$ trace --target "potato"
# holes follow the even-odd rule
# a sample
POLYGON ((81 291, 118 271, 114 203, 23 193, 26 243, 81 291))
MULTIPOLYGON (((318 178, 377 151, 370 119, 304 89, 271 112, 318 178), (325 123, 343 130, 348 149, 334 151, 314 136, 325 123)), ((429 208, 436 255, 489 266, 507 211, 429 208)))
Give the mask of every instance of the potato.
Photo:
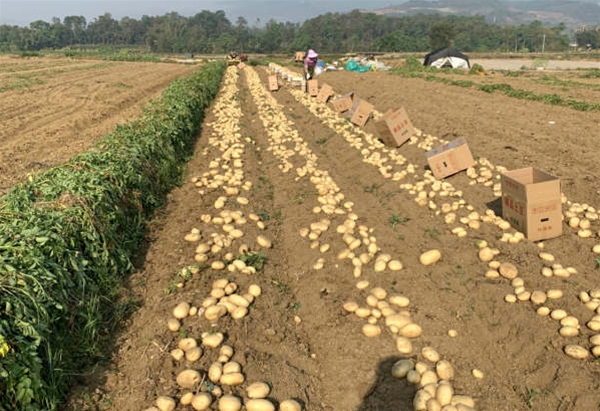
POLYGON ((197 343, 195 339, 193 338, 185 338, 181 340, 180 340, 178 344, 178 347, 185 352, 195 347, 197 347, 197 343))
POLYGON ((479 259, 483 262, 487 262, 491 261, 494 257, 494 254, 490 247, 484 247, 479 250, 478 255, 479 259))
POLYGON ((272 243, 269 239, 262 235, 259 235, 256 240, 258 245, 263 248, 270 248, 272 247, 272 243))
POLYGON ((370 324, 367 324, 363 325, 362 330, 363 334, 368 337, 375 337, 381 334, 381 328, 377 325, 370 324))
POLYGON ((186 360, 190 362, 194 362, 201 358, 203 354, 203 350, 199 347, 195 347, 185 351, 185 356, 186 360))
POLYGON ((189 313, 190 308, 190 304, 186 302, 180 302, 173 310, 173 316, 177 319, 183 319, 187 317, 189 313))
POLYGON ((576 327, 570 326, 562 326, 559 330, 559 334, 564 337, 573 337, 579 335, 579 331, 576 327))
POLYGON ((238 363, 234 361, 229 361, 223 365, 223 372, 224 374, 233 373, 237 373, 241 372, 241 365, 238 363))
POLYGON ((440 251, 436 249, 432 249, 425 252, 420 255, 419 260, 422 265, 427 266, 431 265, 435 263, 441 259, 441 253, 440 251))
POLYGON ((296 401, 292 399, 288 399, 281 402, 279 406, 279 411, 300 411, 302 410, 302 406, 296 401))
POLYGON ((434 398, 431 398, 427 401, 426 406, 426 411, 441 411, 442 408, 441 405, 438 400, 434 398))
POLYGON ((438 382, 438 378, 437 373, 431 370, 426 370, 421 376, 421 378, 419 382, 420 386, 424 387, 425 386, 429 384, 435 384, 438 382))
POLYGON ((477 379, 483 379, 484 375, 482 371, 478 369, 473 369, 472 372, 473 377, 475 377, 477 379))
POLYGON ((439 353, 432 347, 427 346, 422 348, 421 353, 424 358, 429 361, 435 364, 438 360, 439 362, 440 357, 439 353))
POLYGON ((218 411, 240 411, 242 407, 242 402, 238 397, 231 395, 224 395, 219 399, 218 404, 218 411))
POLYGON ((500 265, 499 270, 500 275, 508 279, 512 279, 516 278, 518 274, 518 270, 517 269, 513 264, 505 262, 500 265))
POLYGON ((565 354, 566 354, 572 358, 577 359, 584 359, 588 357, 589 355, 589 351, 583 347, 582 347, 578 345, 568 345, 564 347, 564 349, 565 354))
POLYGON ((238 372, 234 372, 230 373, 227 373, 222 375, 219 381, 221 384, 225 385, 234 386, 243 384, 245 380, 245 378, 242 373, 238 372))
POLYGON ((250 399, 245 402, 245 407, 247 411, 275 411, 275 407, 273 403, 266 399, 250 399))
POLYGON ((391 304, 393 304, 401 308, 409 307, 410 301, 407 297, 400 295, 394 295, 389 298, 390 305, 391 304))
POLYGON ((438 385, 435 396, 440 405, 443 406, 450 404, 453 394, 454 396, 454 391, 452 385, 441 381, 438 385))
POLYGON ((414 323, 411 323, 406 325, 399 330, 400 335, 407 338, 415 338, 419 337, 422 333, 422 329, 419 325, 414 323))
POLYGON ((214 383, 218 383, 223 373, 223 365, 219 362, 213 362, 210 366, 208 370, 208 377, 210 381, 214 383))
POLYGON ((426 411, 427 409, 427 402, 431 399, 431 395, 427 391, 423 390, 418 390, 420 391, 417 391, 413 399, 413 407, 415 411, 426 411))
POLYGON ((446 360, 441 360, 437 362, 435 367, 438 377, 443 380, 452 380, 454 376, 454 370, 451 364, 446 360))
POLYGON ((563 294, 562 290, 556 289, 550 289, 552 290, 548 290, 546 294, 548 299, 558 299, 562 298, 563 294))
POLYGON ((593 345, 599 346, 600 344, 600 334, 595 334, 589 338, 590 343, 593 345))
POLYGON ((346 311, 352 313, 356 311, 359 307, 357 303, 352 301, 350 301, 345 303, 344 302, 343 309, 346 311))
POLYGON ((172 411, 174 410, 176 406, 176 402, 173 398, 165 396, 161 396, 156 399, 156 404, 159 410, 162 411, 172 411))
POLYGON ((206 309, 204 313, 205 318, 209 320, 210 321, 214 321, 222 317, 227 314, 228 310, 227 310, 226 306, 221 303, 218 303, 218 304, 211 306, 207 308, 206 309))
POLYGON ((176 361, 180 361, 185 355, 184 351, 178 348, 171 351, 170 354, 176 361))
POLYGON ((540 305, 545 303, 547 299, 546 293, 542 291, 537 290, 532 292, 530 299, 535 305, 540 305))
POLYGON ((206 392, 202 392, 193 396, 191 404, 193 409, 197 411, 201 411, 208 410, 212 403, 213 399, 210 393, 206 392))
POLYGON ((409 371, 414 370, 414 361, 411 359, 403 359, 397 361, 393 364, 391 372, 393 377, 400 379, 405 378, 409 371))
POLYGON ((262 399, 267 397, 270 393, 270 387, 267 383, 261 382, 257 382, 249 385, 246 389, 247 394, 249 398, 254 399, 262 399))
POLYGON ((475 404, 474 400, 470 397, 465 395, 454 395, 451 400, 451 404, 456 405, 464 405, 468 407, 474 408, 475 404))
POLYGON ((191 389, 195 387, 201 380, 201 376, 199 372, 195 370, 190 369, 186 369, 178 374, 176 380, 177 384, 181 387, 191 389))
POLYGON ((207 333, 203 333, 202 340, 202 345, 205 346, 209 347, 214 348, 218 347, 222 342, 224 338, 223 334, 218 332, 217 333, 211 334, 207 333))
POLYGON ((546 252, 543 252, 539 253, 540 260, 541 258, 543 262, 548 263, 552 263, 555 261, 555 257, 551 254, 546 252))
POLYGON ((190 405, 194 396, 195 395, 191 392, 187 392, 180 397, 180 404, 185 405, 190 405))
POLYGON ((397 337, 396 342, 396 347, 399 353, 407 355, 412 354, 413 349, 412 344, 409 339, 408 339, 404 337, 397 337))
POLYGON ((167 323, 169 330, 173 332, 177 332, 180 329, 181 325, 178 319, 174 318, 170 318, 167 323))
POLYGON ((388 327, 394 327, 398 330, 399 330, 412 322, 409 316, 401 314, 394 314, 387 317, 386 317, 385 321, 385 325, 388 327))

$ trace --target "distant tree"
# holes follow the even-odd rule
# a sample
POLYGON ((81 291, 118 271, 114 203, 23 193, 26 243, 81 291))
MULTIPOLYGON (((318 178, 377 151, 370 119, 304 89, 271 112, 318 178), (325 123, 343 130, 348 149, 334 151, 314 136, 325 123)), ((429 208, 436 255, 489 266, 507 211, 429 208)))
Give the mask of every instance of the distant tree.
POLYGON ((436 49, 448 47, 455 44, 454 43, 456 36, 456 29, 454 25, 446 21, 438 21, 431 26, 429 34, 430 46, 434 50, 436 49))
POLYGON ((599 33, 593 30, 583 30, 575 33, 575 37, 577 44, 581 47, 590 47, 594 49, 598 48, 600 44, 600 37, 599 33))
POLYGON ((85 43, 85 37, 86 21, 85 17, 81 16, 66 16, 63 20, 63 24, 65 28, 69 31, 68 42, 69 45, 77 44, 81 44, 85 43))

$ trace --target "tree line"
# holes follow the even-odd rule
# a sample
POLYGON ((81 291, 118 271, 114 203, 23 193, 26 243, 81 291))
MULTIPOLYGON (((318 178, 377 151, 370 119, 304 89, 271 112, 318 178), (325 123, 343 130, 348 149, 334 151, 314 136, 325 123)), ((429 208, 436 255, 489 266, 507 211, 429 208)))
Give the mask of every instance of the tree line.
MULTIPOLYGON (((465 52, 507 51, 563 51, 568 49, 570 41, 563 24, 552 27, 544 26, 539 20, 529 24, 502 26, 488 23, 483 16, 443 16, 432 14, 396 17, 354 11, 347 13, 327 13, 301 23, 279 22, 271 19, 263 25, 251 25, 241 16, 233 24, 226 16, 224 11, 213 12, 204 10, 191 17, 186 17, 174 12, 159 16, 144 16, 139 19, 124 17, 118 21, 108 12, 88 22, 83 16, 69 16, 47 22, 40 20, 30 23, 28 27, 0 25, 0 52, 37 51, 45 49, 61 49, 88 45, 141 46, 152 52, 163 53, 224 53, 234 50, 246 53, 285 53, 313 48, 323 53, 356 52, 419 52, 452 45, 465 52)), ((589 32, 577 33, 587 44, 600 45, 599 32, 591 31, 596 37, 592 39, 589 32)))

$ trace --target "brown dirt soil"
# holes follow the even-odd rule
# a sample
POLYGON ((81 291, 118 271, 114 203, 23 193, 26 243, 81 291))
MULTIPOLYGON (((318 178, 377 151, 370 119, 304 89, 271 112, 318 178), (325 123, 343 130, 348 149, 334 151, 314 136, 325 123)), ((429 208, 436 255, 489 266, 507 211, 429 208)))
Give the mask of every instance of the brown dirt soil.
POLYGON ((0 195, 6 193, 11 186, 22 180, 27 173, 42 170, 64 162, 76 154, 86 150, 91 144, 114 130, 115 126, 136 117, 149 100, 157 97, 170 82, 195 70, 199 66, 161 63, 138 63, 93 61, 50 58, 21 58, 3 55, 0 59, 0 118, 2 125, 0 132, 0 195))
MULTIPOLYGON (((422 335, 412 341, 414 352, 410 357, 433 367, 419 352, 426 346, 434 347, 454 368, 453 391, 474 397, 477 410, 592 411, 600 407, 599 366, 593 359, 575 360, 562 353, 566 343, 591 348, 588 339, 593 333, 584 325, 594 314, 578 300, 579 293, 598 287, 592 247, 599 239, 577 237, 577 231, 565 225, 563 236, 545 242, 545 247, 562 265, 575 267, 579 272, 569 278, 543 277, 538 245, 526 240, 514 245, 499 240, 503 232, 494 225, 485 223, 462 239, 452 234, 442 215, 415 202, 415 194, 402 186, 405 182, 422 181, 426 152, 410 142, 395 150, 371 149, 384 155, 401 154, 415 167, 415 173, 398 182, 387 178, 343 137, 342 127, 356 138, 367 139, 358 128, 344 121, 333 130, 321 116, 339 117, 285 83, 279 91, 270 94, 279 105, 273 105, 264 88, 269 73, 263 68, 229 69, 232 82, 223 89, 222 104, 239 104, 240 112, 222 107, 208 114, 183 186, 171 192, 169 203, 152 224, 147 252, 124 290, 124 300, 136 301, 141 305, 115 339, 111 357, 92 371, 82 373, 64 410, 144 410, 161 394, 177 398, 185 392, 176 386, 175 375, 188 366, 204 372, 219 355, 216 349, 205 347, 203 357, 193 365, 175 361, 169 354, 183 336, 199 339, 202 332, 222 332, 245 376, 245 384, 232 387, 221 385, 222 391, 246 398, 244 389, 250 382, 265 381, 273 386, 269 398, 275 403, 294 397, 309 411, 355 411, 410 410, 417 387, 390 375, 392 364, 402 356, 396 348, 393 334, 380 322, 382 334, 369 339, 360 332, 366 321, 346 312, 341 306, 349 300, 367 308, 367 297, 374 286, 410 298, 410 318, 422 327, 422 335), (247 206, 229 198, 223 209, 241 211, 248 219, 242 239, 235 240, 227 250, 236 255, 242 242, 267 258, 263 269, 252 275, 216 270, 203 263, 194 266, 196 244, 184 241, 184 236, 197 227, 205 241, 221 228, 203 221, 202 215, 218 216, 214 204, 224 192, 217 180, 210 180, 210 169, 224 174, 232 168, 243 170, 243 181, 252 181, 252 188, 239 194, 249 199, 247 206), (360 278, 354 278, 352 261, 335 258, 346 247, 336 229, 349 215, 313 213, 320 204, 315 180, 297 173, 308 164, 330 175, 357 218, 356 226, 366 226, 379 249, 404 263, 402 271, 375 272, 372 262, 365 265, 360 278), (552 309, 564 309, 582 324, 577 337, 560 337, 558 322, 538 315, 532 302, 506 303, 504 297, 515 292, 508 279, 485 279, 487 264, 478 260, 475 242, 481 238, 500 251, 496 260, 515 264, 527 290, 563 289, 565 297, 545 303, 552 309), (170 333, 166 324, 175 306, 183 300, 199 306, 211 291, 213 281, 222 277, 235 282, 243 293, 252 282, 261 285, 263 294, 255 299, 246 318, 235 320, 227 315, 212 323, 202 317, 185 318, 181 332, 170 333), (316 244, 299 236, 299 231, 326 217, 332 226, 321 234, 316 244), (421 251, 438 248, 443 256, 435 265, 423 266, 418 262, 421 251), (261 233, 273 241, 273 248, 260 249, 254 238, 261 233), (231 147, 243 147, 242 164, 232 166, 231 147), (261 230, 249 217, 255 212, 267 228, 261 230), (359 280, 369 280, 369 286, 361 291, 356 287, 359 280), (179 276, 184 267, 193 267, 194 275, 179 276), (323 257, 325 266, 317 271, 312 264, 323 257), (483 379, 473 378, 474 368, 483 371, 483 379), (215 184, 212 188, 197 184, 204 179, 215 184), (331 244, 330 250, 320 254, 318 247, 331 244), (450 329, 458 331, 455 339, 447 336, 450 329), (277 128, 283 120, 288 128, 277 128)), ((596 141, 600 124, 598 113, 588 113, 415 79, 405 79, 382 72, 363 73, 327 72, 318 79, 331 85, 339 95, 350 91, 374 104, 378 111, 405 106, 414 125, 426 134, 448 140, 458 136, 466 137, 474 156, 511 169, 533 166, 561 177, 565 197, 574 202, 600 206, 596 141)), ((482 215, 497 199, 489 188, 473 184, 463 171, 445 180, 463 192, 463 200, 482 215)), ((376 136, 372 119, 363 129, 376 136)), ((597 234, 600 225, 594 219, 591 229, 597 234)), ((471 210, 461 209, 458 216, 466 216, 471 210)), ((396 170, 407 168, 393 163, 396 170)))

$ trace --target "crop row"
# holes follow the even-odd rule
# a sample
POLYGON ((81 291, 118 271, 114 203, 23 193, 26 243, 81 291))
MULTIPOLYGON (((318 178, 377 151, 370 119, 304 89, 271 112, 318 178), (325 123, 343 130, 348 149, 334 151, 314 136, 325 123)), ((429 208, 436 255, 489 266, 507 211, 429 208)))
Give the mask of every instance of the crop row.
POLYGON ((164 202, 167 194, 180 180, 183 168, 193 146, 206 109, 219 89, 224 64, 209 64, 187 78, 174 81, 159 98, 148 105, 139 119, 119 127, 87 152, 77 156, 67 163, 31 177, 2 198, 0 213, 0 408, 28 411, 57 409, 73 375, 98 357, 98 344, 114 314, 113 302, 122 277, 132 270, 132 257, 138 252, 144 235, 145 223, 164 202))

